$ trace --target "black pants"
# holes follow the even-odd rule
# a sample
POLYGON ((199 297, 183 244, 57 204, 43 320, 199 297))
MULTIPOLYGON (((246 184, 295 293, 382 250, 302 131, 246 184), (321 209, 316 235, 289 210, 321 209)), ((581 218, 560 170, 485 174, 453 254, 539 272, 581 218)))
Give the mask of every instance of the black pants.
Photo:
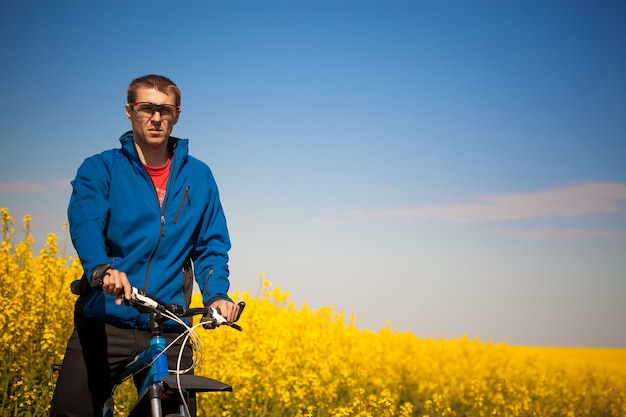
MULTIPOLYGON (((75 329, 68 342, 66 352, 56 385, 51 405, 51 417, 102 417, 103 404, 110 395, 114 378, 133 357, 148 347, 151 336, 149 331, 123 328, 117 327, 98 320, 85 319, 79 312, 75 318, 75 329)), ((176 369, 181 341, 168 352, 168 369, 176 369)), ((182 358, 181 369, 186 369, 192 364, 192 348, 187 344, 182 358)), ((192 394, 189 403, 190 412, 195 416, 195 398, 192 394)), ((178 334, 164 333, 168 345, 178 334)), ((134 381, 137 388, 141 385, 144 375, 139 375, 134 381)), ((178 412, 178 410, 165 410, 165 414, 178 412)))

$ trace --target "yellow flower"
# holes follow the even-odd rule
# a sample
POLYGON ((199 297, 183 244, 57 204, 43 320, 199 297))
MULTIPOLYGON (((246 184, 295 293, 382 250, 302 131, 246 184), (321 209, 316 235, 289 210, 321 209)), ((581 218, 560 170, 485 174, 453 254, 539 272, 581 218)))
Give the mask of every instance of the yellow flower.
MULTIPOLYGON (((273 286, 264 274, 260 274, 260 293, 253 297, 249 292, 233 292, 233 299, 246 301, 247 307, 239 322, 244 332, 223 328, 199 333, 205 353, 195 373, 223 381, 234 386, 231 394, 198 394, 198 415, 219 415, 223 417, 266 416, 322 417, 453 416, 483 417, 490 416, 626 416, 626 349, 584 350, 516 347, 464 337, 447 340, 422 339, 411 333, 400 333, 388 325, 377 332, 358 329, 357 318, 329 307, 295 306, 288 292, 273 286)), ((74 297, 69 290, 69 282, 82 276, 82 268, 78 259, 60 254, 55 235, 50 235, 38 255, 33 254, 33 237, 26 236, 21 242, 14 242, 13 221, 7 208, 0 208, 2 243, 0 250, 0 303, 3 313, 0 317, 0 367, 3 381, 0 385, 0 416, 19 415, 43 416, 48 414, 53 383, 49 382, 50 364, 60 362, 72 327, 74 297)), ((116 390, 115 412, 127 413, 136 395, 131 379, 116 390)), ((24 230, 30 230, 30 216, 24 216, 24 230)))

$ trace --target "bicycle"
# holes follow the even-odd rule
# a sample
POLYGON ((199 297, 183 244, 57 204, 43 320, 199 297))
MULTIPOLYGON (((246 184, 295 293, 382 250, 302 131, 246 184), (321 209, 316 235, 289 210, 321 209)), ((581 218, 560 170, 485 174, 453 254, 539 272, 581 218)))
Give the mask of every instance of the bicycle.
MULTIPOLYGON (((198 353, 199 340, 195 330, 199 325, 209 330, 225 325, 241 331, 241 327, 233 322, 229 322, 213 307, 185 308, 175 303, 169 304, 132 286, 131 299, 127 303, 143 313, 150 313, 150 327, 151 337, 149 347, 129 362, 115 380, 109 397, 105 402, 103 409, 103 417, 110 417, 114 416, 113 394, 116 388, 126 380, 141 372, 146 371, 146 376, 138 392, 137 398, 125 417, 163 417, 163 410, 176 408, 176 413, 169 413, 164 417, 188 417, 190 414, 188 406, 189 394, 204 392, 225 392, 232 391, 232 387, 225 383, 208 377, 186 374, 195 364, 185 371, 180 370, 183 349, 191 337, 196 357, 198 353), (171 319, 184 326, 186 330, 168 346, 162 331, 162 323, 171 319), (179 352, 177 369, 172 372, 168 369, 167 350, 181 338, 184 338, 179 352), (181 319, 188 318, 202 314, 202 319, 196 325, 190 326, 181 319)), ((73 293, 77 294, 79 285, 77 281, 71 285, 73 293)), ((245 302, 239 302, 239 317, 245 306, 245 302)), ((53 365, 53 371, 60 369, 59 365, 53 365)))

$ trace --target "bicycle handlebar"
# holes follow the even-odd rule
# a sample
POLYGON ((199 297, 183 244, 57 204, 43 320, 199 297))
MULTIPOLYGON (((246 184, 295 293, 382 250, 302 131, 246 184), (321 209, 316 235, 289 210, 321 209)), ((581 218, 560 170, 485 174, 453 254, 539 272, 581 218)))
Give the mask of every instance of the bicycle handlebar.
MULTIPOLYGON (((203 314, 203 327, 206 329, 212 329, 224 325, 229 326, 237 330, 242 331, 241 327, 233 322, 228 322, 221 314, 219 310, 208 306, 201 308, 185 308, 175 303, 169 304, 163 302, 155 297, 150 295, 132 286, 130 302, 125 301, 126 304, 135 307, 140 311, 147 309, 156 313, 161 314, 166 311, 179 317, 188 317, 203 314)), ((112 267, 109 263, 96 266, 91 277, 92 286, 97 290, 102 290, 103 279, 108 270, 112 267)), ((239 301, 239 312, 234 321, 238 320, 245 306, 245 302, 239 301)))
MULTIPOLYGON (((179 317, 189 317, 202 314, 202 323, 204 328, 211 329, 224 325, 231 327, 237 330, 242 331, 241 327, 233 322, 229 322, 223 317, 218 309, 209 306, 200 308, 185 308, 175 303, 169 304, 163 302, 155 297, 150 295, 132 286, 131 299, 129 304, 139 310, 147 309, 156 313, 161 314, 166 311, 179 317)), ((239 313, 235 321, 238 320, 245 306, 245 302, 239 301, 239 313)))

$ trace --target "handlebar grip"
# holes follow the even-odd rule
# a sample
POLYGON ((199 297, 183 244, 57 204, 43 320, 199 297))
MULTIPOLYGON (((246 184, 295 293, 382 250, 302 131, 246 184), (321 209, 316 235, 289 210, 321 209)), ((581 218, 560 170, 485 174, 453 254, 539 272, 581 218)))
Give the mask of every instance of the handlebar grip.
POLYGON ((91 285, 95 290, 102 291, 103 287, 103 279, 107 272, 111 268, 111 264, 100 264, 95 267, 92 273, 91 278, 91 285))

